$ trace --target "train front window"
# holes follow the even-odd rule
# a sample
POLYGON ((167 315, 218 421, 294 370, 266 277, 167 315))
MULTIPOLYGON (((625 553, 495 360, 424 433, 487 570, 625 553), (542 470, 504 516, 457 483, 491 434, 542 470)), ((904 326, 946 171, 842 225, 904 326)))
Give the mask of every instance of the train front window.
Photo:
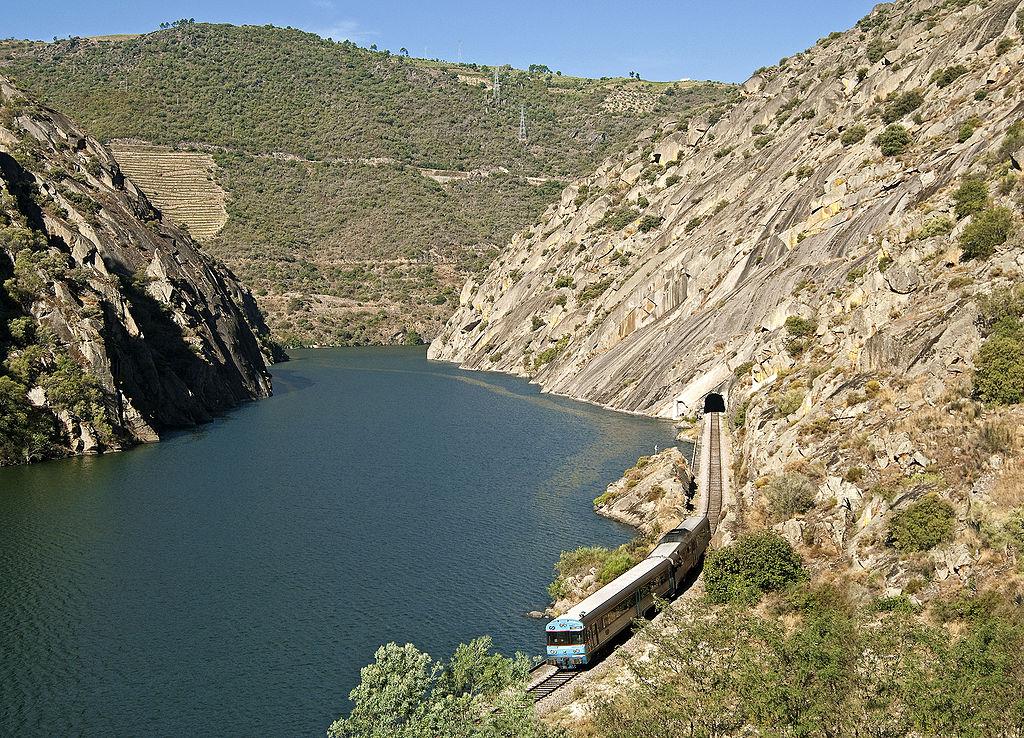
POLYGON ((579 631, 571 632, 565 630, 560 632, 548 632, 548 645, 553 646, 578 645, 583 643, 583 633, 579 631))

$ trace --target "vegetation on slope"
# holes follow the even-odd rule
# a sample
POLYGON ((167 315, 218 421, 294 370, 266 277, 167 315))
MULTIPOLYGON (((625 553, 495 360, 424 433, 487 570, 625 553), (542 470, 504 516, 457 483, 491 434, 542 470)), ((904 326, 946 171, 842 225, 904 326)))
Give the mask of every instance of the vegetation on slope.
POLYGON ((881 598, 867 605, 852 603, 841 587, 800 585, 774 598, 759 610, 737 607, 720 608, 699 602, 668 610, 659 623, 645 627, 645 636, 657 648, 657 658, 628 658, 632 685, 599 707, 588 735, 616 738, 643 736, 773 735, 854 737, 915 735, 930 738, 1016 735, 1024 721, 1024 706, 1018 697, 1024 685, 1024 665, 1018 657, 1024 647, 1024 618, 1010 597, 997 593, 957 596, 935 603, 924 620, 907 598, 881 598))
POLYGON ((556 75, 537 65, 532 72, 430 62, 368 50, 291 29, 185 23, 145 35, 102 42, 73 38, 49 43, 7 42, 0 49, 5 72, 40 99, 76 117, 102 140, 121 138, 218 151, 219 179, 228 194, 229 224, 209 248, 251 281, 275 331, 289 343, 353 343, 390 340, 417 331, 431 336, 449 311, 439 306, 519 230, 535 221, 562 188, 557 182, 538 185, 525 177, 567 179, 591 171, 604 157, 631 141, 640 129, 663 116, 683 117, 696 107, 724 101, 732 89, 726 85, 664 84, 618 79, 592 80, 556 75), (462 171, 503 168, 510 173, 440 186, 407 166, 462 171), (346 274, 370 257, 366 290, 355 290, 346 274), (520 107, 526 108, 528 143, 518 141, 520 107), (495 70, 500 79, 500 103, 491 88, 495 70), (413 267, 388 261, 411 260, 413 267))

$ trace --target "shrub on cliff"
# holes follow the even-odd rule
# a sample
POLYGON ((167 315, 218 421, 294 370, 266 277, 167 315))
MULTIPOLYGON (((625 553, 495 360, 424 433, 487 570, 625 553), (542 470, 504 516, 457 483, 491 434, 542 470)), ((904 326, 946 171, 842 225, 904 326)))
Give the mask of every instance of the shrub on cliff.
POLYGON ((856 124, 845 129, 842 134, 840 139, 843 146, 849 147, 863 141, 867 134, 867 129, 864 125, 856 124))
POLYGON ((906 128, 900 125, 890 125, 875 139, 875 143, 879 146, 882 154, 886 156, 896 156, 902 154, 910 147, 912 140, 910 135, 906 128))
POLYGON ((817 325, 815 320, 798 316, 789 316, 785 322, 785 327, 788 334, 793 337, 798 338, 805 338, 813 335, 816 331, 817 325))
POLYGON ((960 238, 960 245, 965 259, 982 259, 991 256, 997 247, 1006 242, 1013 229, 1013 216, 1011 211, 1003 206, 985 210, 976 214, 972 222, 965 228, 960 238))
POLYGON ((741 536, 735 543, 708 554, 703 573, 708 598, 715 603, 738 602, 757 602, 764 593, 778 591, 804 578, 805 573, 801 559, 786 540, 774 531, 761 531, 741 536))
POLYGON ((955 512, 951 505, 934 494, 930 494, 912 503, 904 509, 896 513, 892 522, 890 533, 894 546, 902 552, 911 552, 926 551, 940 544, 951 540, 955 525, 955 512))
POLYGON ((969 71, 966 66, 958 64, 940 70, 936 70, 931 77, 930 82, 940 88, 948 87, 954 81, 965 74, 969 71))
POLYGON ((963 179, 961 185, 952 195, 955 206, 956 219, 960 219, 978 212, 986 208, 989 202, 989 195, 988 186, 982 178, 975 175, 969 175, 963 179))
POLYGON ((776 519, 783 520, 804 513, 813 506, 817 492, 817 487, 809 478, 802 474, 795 472, 790 472, 774 477, 765 488, 765 493, 769 509, 776 519))
POLYGON ((638 231, 645 233, 650 231, 659 226, 664 222, 665 218, 661 216, 648 215, 642 218, 638 226, 638 231))
POLYGON ((882 112, 882 119, 886 124, 890 124, 894 123, 920 107, 924 101, 924 96, 919 90, 912 90, 895 96, 890 97, 882 112))
POLYGON ((1024 325, 1018 320, 1001 324, 984 342, 975 359, 975 373, 974 384, 976 394, 984 401, 996 404, 1018 404, 1024 402, 1024 325))
POLYGON ((985 340, 975 360, 975 371, 974 384, 975 394, 985 401, 998 404, 1015 404, 1024 402, 1024 287, 1018 287, 998 290, 980 300, 981 328, 985 340))

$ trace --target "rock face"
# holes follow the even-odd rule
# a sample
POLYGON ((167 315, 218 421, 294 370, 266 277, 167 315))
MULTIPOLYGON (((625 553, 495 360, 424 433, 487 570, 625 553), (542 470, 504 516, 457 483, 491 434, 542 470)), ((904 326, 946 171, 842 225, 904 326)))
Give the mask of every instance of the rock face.
POLYGON ((868 22, 751 78, 741 101, 719 119, 697 119, 646 131, 628 154, 606 161, 594 175, 569 187, 532 230, 517 236, 480 282, 470 280, 462 290, 460 307, 430 348, 430 358, 530 376, 548 390, 631 411, 676 418, 693 413, 708 390, 731 383, 735 368, 753 361, 755 377, 765 378, 792 366, 784 324, 789 316, 813 319, 812 343, 827 348, 832 362, 941 380, 967 366, 978 341, 972 304, 945 287, 952 273, 966 282, 998 286, 1019 269, 1020 252, 1008 244, 988 264, 961 261, 955 240, 967 222, 955 223, 950 196, 962 178, 1012 138, 1006 131, 1022 117, 1019 90, 1024 49, 1015 20, 1018 1, 1003 0, 956 9, 928 0, 880 5, 868 22), (901 156, 885 156, 875 141, 890 122, 904 126, 913 143, 901 156), (895 97, 917 90, 924 102, 895 97), (878 48, 890 50, 875 62, 878 48))
POLYGON ((637 528, 641 534, 655 539, 677 525, 693 512, 693 486, 692 473, 688 463, 678 448, 672 447, 650 457, 641 457, 635 466, 608 487, 605 493, 595 500, 595 510, 601 515, 637 528))
POLYGON ((68 454, 116 450, 135 443, 158 440, 160 430, 205 422, 215 413, 272 392, 267 362, 272 358, 266 328, 251 296, 225 267, 206 256, 186 233, 167 224, 120 170, 109 152, 57 112, 33 104, 0 76, 0 280, 5 280, 0 300, 2 323, 0 334, 0 378, 15 396, 25 389, 25 401, 45 432, 24 444, 24 458, 6 458, 7 463, 68 454))

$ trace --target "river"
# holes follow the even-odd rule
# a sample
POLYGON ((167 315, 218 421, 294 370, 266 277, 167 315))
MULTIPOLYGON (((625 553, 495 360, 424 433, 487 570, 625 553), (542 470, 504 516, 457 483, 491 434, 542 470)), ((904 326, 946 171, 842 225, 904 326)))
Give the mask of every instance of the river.
POLYGON ((488 633, 502 652, 542 653, 544 624, 524 614, 544 607, 553 564, 561 550, 589 544, 615 545, 630 538, 630 530, 594 515, 590 501, 638 457, 673 442, 671 425, 543 394, 521 379, 426 362, 423 348, 362 348, 295 352, 294 361, 274 367, 275 397, 245 406, 199 429, 171 434, 161 443, 103 457, 73 459, 0 471, 0 735, 317 736, 347 707, 347 694, 380 643, 409 642, 443 657, 459 642, 488 633))

